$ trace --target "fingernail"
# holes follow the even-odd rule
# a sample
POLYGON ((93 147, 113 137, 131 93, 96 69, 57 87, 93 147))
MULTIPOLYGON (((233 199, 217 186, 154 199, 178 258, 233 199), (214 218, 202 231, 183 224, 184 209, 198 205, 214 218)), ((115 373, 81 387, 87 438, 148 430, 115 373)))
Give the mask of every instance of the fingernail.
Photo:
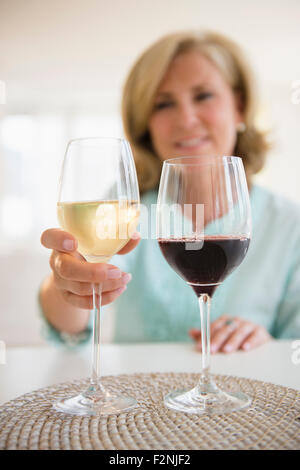
POLYGON ((73 251, 75 249, 75 245, 73 240, 67 239, 63 241, 63 249, 69 251, 73 251))
POLYGON ((122 273, 120 269, 109 269, 107 273, 107 279, 120 279, 122 277, 122 273))
POLYGON ((250 344, 249 343, 245 343, 243 346, 244 351, 245 350, 249 350, 250 348, 250 344))
POLYGON ((127 286, 126 285, 116 290, 115 292, 120 295, 121 294, 127 289, 127 286))
POLYGON ((132 279, 132 275, 129 273, 125 273, 124 275, 123 273, 122 280, 127 284, 132 279))
POLYGON ((131 239, 136 240, 140 238, 141 238, 141 236, 140 232, 135 232, 131 237, 131 239))
POLYGON ((232 351, 232 346, 230 345, 225 345, 223 348, 223 349, 225 352, 229 352, 232 351))
POLYGON ((211 345, 211 347, 210 348, 212 353, 215 353, 217 348, 215 345, 211 345))

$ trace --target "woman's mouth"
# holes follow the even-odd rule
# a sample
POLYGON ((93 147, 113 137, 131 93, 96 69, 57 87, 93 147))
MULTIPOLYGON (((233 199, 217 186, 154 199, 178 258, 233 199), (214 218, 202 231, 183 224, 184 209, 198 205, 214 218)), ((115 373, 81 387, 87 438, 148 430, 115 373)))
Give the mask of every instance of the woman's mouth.
POLYGON ((207 145, 210 139, 206 136, 202 137, 198 137, 187 139, 185 139, 175 142, 175 147, 178 149, 193 151, 194 150, 198 150, 207 145))

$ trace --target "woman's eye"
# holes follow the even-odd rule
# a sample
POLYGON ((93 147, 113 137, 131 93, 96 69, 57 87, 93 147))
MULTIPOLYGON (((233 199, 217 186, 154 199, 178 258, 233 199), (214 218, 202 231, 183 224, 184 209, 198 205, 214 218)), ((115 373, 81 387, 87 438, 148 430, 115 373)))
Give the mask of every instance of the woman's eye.
POLYGON ((205 92, 201 93, 197 95, 195 96, 197 97, 195 97, 197 101, 202 101, 210 98, 214 95, 212 93, 208 92, 205 92))
POLYGON ((154 107, 155 110, 161 110, 169 107, 172 106, 172 102, 170 101, 164 101, 162 102, 156 103, 154 107))

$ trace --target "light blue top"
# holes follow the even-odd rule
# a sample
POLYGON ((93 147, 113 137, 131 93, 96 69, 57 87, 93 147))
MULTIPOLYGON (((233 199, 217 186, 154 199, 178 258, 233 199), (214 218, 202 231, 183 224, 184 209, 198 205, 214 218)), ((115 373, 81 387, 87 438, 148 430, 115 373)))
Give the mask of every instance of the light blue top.
MULTIPOLYGON (((232 316, 242 317, 265 327, 274 338, 300 338, 300 207, 256 185, 251 188, 250 196, 253 228, 250 246, 246 257, 240 266, 217 288, 213 297, 211 311, 211 321, 226 313, 232 316)), ((111 262, 126 272, 132 272, 133 278, 126 290, 115 302, 116 315, 114 341, 119 343, 130 342, 180 341, 192 341, 188 335, 188 330, 193 327, 200 327, 199 310, 197 298, 192 288, 185 283, 166 262, 155 239, 142 239, 137 248, 125 256, 116 255, 111 262)), ((157 201, 157 191, 149 191, 142 197, 142 203, 149 207, 157 201)), ((66 342, 66 337, 61 338, 60 334, 47 324, 47 338, 66 342)), ((91 325, 78 339, 72 338, 74 344, 85 341, 90 337, 91 325)))

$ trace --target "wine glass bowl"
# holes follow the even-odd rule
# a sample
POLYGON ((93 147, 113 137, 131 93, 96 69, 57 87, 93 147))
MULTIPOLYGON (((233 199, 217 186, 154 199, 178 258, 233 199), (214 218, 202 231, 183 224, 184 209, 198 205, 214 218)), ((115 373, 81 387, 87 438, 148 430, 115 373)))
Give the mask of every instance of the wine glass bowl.
POLYGON ((251 399, 240 392, 224 392, 217 387, 210 373, 210 310, 211 298, 218 287, 242 262, 248 250, 251 234, 251 215, 248 188, 242 161, 240 157, 180 157, 164 161, 160 183, 157 207, 157 238, 162 253, 168 263, 182 279, 190 285, 197 296, 199 302, 201 325, 202 359, 202 372, 199 382, 195 388, 190 390, 172 392, 165 399, 166 406, 175 410, 199 414, 227 413, 249 405, 251 399))

